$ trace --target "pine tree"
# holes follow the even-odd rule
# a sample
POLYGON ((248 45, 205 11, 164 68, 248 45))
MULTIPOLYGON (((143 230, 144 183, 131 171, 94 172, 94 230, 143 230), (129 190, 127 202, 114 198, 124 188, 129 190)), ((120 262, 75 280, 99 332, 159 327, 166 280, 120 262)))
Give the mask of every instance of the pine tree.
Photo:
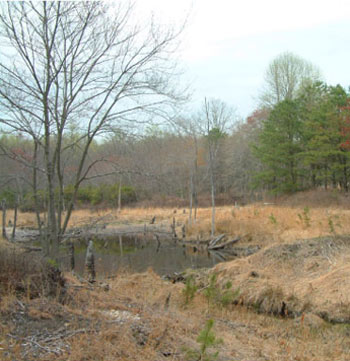
POLYGON ((323 186, 327 189, 330 186, 335 187, 339 184, 343 189, 348 190, 349 166, 349 153, 345 146, 348 134, 345 130, 347 118, 344 115, 343 109, 347 102, 348 95, 342 87, 338 85, 334 87, 319 83, 307 88, 301 98, 302 106, 301 112, 304 122, 304 141, 302 157, 304 165, 309 168, 309 176, 312 187, 323 186))
POLYGON ((261 161, 265 167, 264 171, 258 174, 256 178, 257 182, 264 185, 268 185, 268 188, 275 193, 292 192, 299 190, 299 182, 300 170, 299 166, 300 160, 300 154, 302 150, 302 124, 300 116, 299 102, 296 100, 286 100, 277 104, 271 112, 269 117, 263 124, 258 143, 254 148, 254 153, 261 161))

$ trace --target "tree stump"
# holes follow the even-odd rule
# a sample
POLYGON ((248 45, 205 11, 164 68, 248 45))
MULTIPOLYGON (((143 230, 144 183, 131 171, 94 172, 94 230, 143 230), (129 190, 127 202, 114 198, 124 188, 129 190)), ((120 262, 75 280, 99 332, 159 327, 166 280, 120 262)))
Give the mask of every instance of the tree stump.
POLYGON ((69 247, 69 251, 70 265, 71 271, 74 271, 75 267, 75 250, 74 243, 72 242, 70 242, 69 247))
POLYGON ((177 240, 176 228, 176 224, 175 217, 173 217, 173 221, 171 225, 171 229, 173 234, 173 239, 177 240))
POLYGON ((96 279, 95 265, 94 258, 93 242, 94 241, 90 240, 88 245, 86 253, 85 266, 86 271, 88 276, 88 280, 90 283, 94 283, 96 279))

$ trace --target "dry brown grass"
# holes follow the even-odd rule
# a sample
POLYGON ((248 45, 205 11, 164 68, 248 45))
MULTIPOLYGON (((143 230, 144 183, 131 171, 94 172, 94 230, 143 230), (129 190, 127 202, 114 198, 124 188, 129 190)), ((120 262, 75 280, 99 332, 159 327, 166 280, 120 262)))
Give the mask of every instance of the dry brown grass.
MULTIPOLYGON (((298 239, 303 239, 338 234, 350 234, 350 210, 348 206, 348 197, 333 191, 309 191, 281 199, 274 205, 255 204, 237 208, 233 206, 216 207, 216 234, 225 233, 232 236, 245 236, 245 240, 252 240, 262 242, 288 242, 298 239)), ((187 225, 187 237, 194 238, 208 238, 210 233, 211 213, 211 208, 199 208, 196 222, 189 226, 188 222, 189 210, 185 208, 143 208, 125 208, 119 213, 114 209, 89 210, 85 209, 75 210, 72 214, 69 227, 79 227, 96 223, 103 223, 113 227, 148 224, 152 218, 156 216, 156 225, 160 226, 169 227, 175 216, 177 226, 187 225)), ((19 227, 35 227, 35 215, 30 213, 20 213, 18 220, 19 227)), ((12 211, 8 211, 8 220, 13 217, 12 211)))
POLYGON ((350 322, 350 294, 349 290, 350 268, 350 246, 349 237, 325 237, 287 244, 267 246, 257 253, 247 258, 219 264, 212 270, 218 274, 222 283, 230 280, 235 288, 239 288, 241 293, 241 302, 261 312, 280 314, 284 302, 290 316, 300 315, 304 312, 311 312, 324 318, 336 322, 350 322))
POLYGON ((28 299, 40 296, 59 296, 64 285, 64 280, 59 270, 57 269, 40 257, 27 254, 14 245, 4 242, 0 247, 0 297, 14 292, 19 295, 27 297, 28 299))
MULTIPOLYGON (((185 308, 182 290, 184 285, 165 282, 151 270, 141 274, 122 272, 108 282, 111 289, 107 292, 98 285, 92 286, 81 282, 70 274, 66 274, 69 302, 63 305, 54 298, 22 299, 20 304, 12 289, 0 296, 0 360, 23 360, 40 359, 35 354, 22 355, 27 346, 26 337, 40 333, 43 328, 53 333, 58 329, 84 331, 62 339, 69 347, 69 351, 58 354, 42 353, 42 359, 64 361, 108 360, 153 361, 168 359, 182 361, 186 358, 182 347, 197 348, 196 338, 208 318, 215 320, 214 330, 217 336, 223 338, 224 343, 220 348, 219 360, 291 361, 348 360, 350 350, 349 329, 347 325, 332 325, 322 319, 328 319, 339 322, 350 322, 350 237, 340 235, 350 234, 349 212, 347 208, 310 207, 309 211, 299 204, 291 206, 257 204, 238 208, 228 206, 217 208, 216 232, 243 236, 241 244, 258 244, 263 247, 259 252, 249 257, 217 265, 211 272, 218 273, 218 286, 231 280, 234 290, 239 290, 238 304, 223 308, 215 305, 209 308, 203 290, 197 293, 193 301, 185 308), (279 316, 284 302, 286 306, 285 317, 279 316), (8 333, 16 334, 18 339, 8 338, 8 333), (170 297, 168 306, 165 300, 170 297)), ((188 210, 169 208, 126 208, 119 214, 111 210, 96 211, 82 210, 73 211, 71 226, 80 226, 100 219, 107 220, 114 227, 125 225, 149 223, 151 217, 156 216, 156 223, 169 227, 174 216, 179 227, 188 221, 188 210)), ((187 230, 191 238, 209 238, 211 212, 209 208, 198 209, 198 221, 187 230)), ((34 224, 34 215, 20 213, 19 220, 21 225, 34 224)), ((207 274, 201 272, 202 277, 207 283, 207 274)))
MULTIPOLYGON (((232 207, 219 207, 216 211, 216 234, 225 233, 232 236, 245 236, 245 239, 262 242, 266 241, 270 242, 288 242, 297 239, 313 238, 333 234, 350 234, 350 223, 347 221, 350 216, 350 211, 342 209, 317 208, 308 210, 301 207, 266 206, 257 204, 238 208, 232 207)), ((211 209, 200 209, 197 222, 189 228, 189 234, 193 237, 200 236, 203 238, 208 237, 210 229, 211 215, 211 209)))
MULTIPOLYGON (((276 318, 264 315, 259 315, 239 306, 232 306, 227 309, 212 307, 208 314, 207 303, 202 294, 198 292, 193 302, 185 310, 182 305, 181 292, 183 285, 166 283, 151 271, 142 274, 134 275, 123 274, 110 281, 110 292, 102 292, 97 288, 93 290, 81 290, 82 301, 74 306, 65 306, 67 314, 75 307, 75 312, 86 319, 86 331, 69 339, 70 352, 59 356, 47 354, 45 360, 66 360, 70 361, 97 360, 141 360, 150 360, 154 361, 166 359, 164 353, 172 360, 185 360, 183 347, 198 349, 196 338, 209 317, 215 320, 214 330, 217 336, 223 338, 224 342, 220 347, 220 360, 269 360, 273 361, 292 360, 314 361, 319 360, 347 360, 350 347, 346 329, 328 324, 308 316, 298 320, 276 318), (104 311, 112 312, 121 311, 131 317, 123 322, 116 321, 104 311), (171 293, 169 308, 164 310, 165 298, 171 293)), ((76 321, 70 321, 70 327, 77 328, 76 321)), ((31 307, 33 313, 34 303, 31 307)))
MULTIPOLYGON (((350 210, 334 208, 309 208, 309 211, 305 211, 305 207, 264 206, 259 204, 236 208, 231 206, 217 207, 216 212, 216 233, 226 233, 233 236, 244 235, 251 239, 288 242, 297 239, 311 238, 334 234, 350 234, 350 222, 346 221, 350 218, 350 210), (306 213, 310 221, 305 221, 306 213)), ((187 224, 187 235, 194 238, 198 236, 205 238, 210 234, 211 208, 198 208, 197 221, 188 227, 188 208, 183 214, 184 209, 162 208, 125 208, 119 214, 114 210, 106 210, 95 212, 84 210, 78 210, 73 213, 70 225, 74 227, 84 224, 88 224, 99 218, 104 219, 112 226, 139 224, 148 224, 154 215, 157 225, 162 224, 168 227, 175 217, 177 226, 187 224)))
MULTIPOLYGON (((305 207, 266 206, 259 204, 237 208, 230 206, 216 208, 216 234, 224 233, 234 236, 239 235, 251 239, 262 241, 266 240, 271 241, 286 242, 294 240, 324 236, 332 234, 350 234, 350 228, 350 210, 333 208, 310 208, 308 213, 309 221, 305 221, 305 207)), ((207 238, 210 232, 211 208, 200 208, 198 212, 197 221, 188 227, 188 208, 184 214, 182 209, 176 209, 176 214, 173 208, 124 208, 119 215, 117 211, 108 209, 99 211, 81 210, 74 211, 70 222, 70 227, 79 227, 100 221, 116 227, 123 225, 142 224, 149 224, 152 217, 156 216, 156 224, 168 227, 175 216, 177 225, 187 224, 187 233, 190 238, 207 238)), ((30 213, 19 213, 19 227, 35 227, 35 215, 30 213)), ((8 220, 12 216, 9 211, 8 220)))
MULTIPOLYGON (((67 275, 68 283, 72 286, 68 289, 72 296, 70 304, 61 305, 47 299, 23 300, 24 308, 19 309, 16 299, 8 297, 6 310, 2 309, 1 313, 6 321, 0 328, 0 349, 1 360, 30 360, 38 359, 66 361, 104 360, 157 361, 168 359, 181 361, 185 359, 184 347, 194 349, 199 348, 196 339, 208 318, 215 319, 214 331, 217 336, 223 338, 224 342, 220 347, 219 360, 269 360, 273 361, 288 360, 314 361, 319 360, 347 360, 350 347, 347 327, 332 326, 315 317, 308 315, 297 320, 259 315, 239 305, 222 308, 214 306, 208 310, 207 302, 202 292, 197 293, 193 301, 187 308, 183 308, 182 284, 173 284, 164 281, 152 271, 141 274, 122 273, 109 282, 110 289, 107 293, 97 286, 91 288, 81 283, 71 275, 67 275), (85 330, 63 340, 69 347, 69 351, 58 355, 42 352, 40 357, 32 352, 23 357, 29 343, 22 341, 37 334, 53 332, 63 326, 64 331, 85 330), (5 338, 6 333, 16 334, 16 329, 9 323, 13 317, 11 312, 21 311, 26 325, 18 339, 5 338), (168 308, 165 307, 165 299, 171 294, 168 308), (114 315, 124 315, 118 318, 114 315), (10 349, 10 354, 5 353, 10 349)), ((53 348, 58 342, 44 344, 41 340, 41 344, 53 348)))

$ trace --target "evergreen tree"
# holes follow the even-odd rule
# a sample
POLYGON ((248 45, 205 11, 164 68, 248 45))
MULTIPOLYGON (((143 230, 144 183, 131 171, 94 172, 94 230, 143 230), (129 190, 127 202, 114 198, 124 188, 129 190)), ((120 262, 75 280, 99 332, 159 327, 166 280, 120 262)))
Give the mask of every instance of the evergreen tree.
POLYGON ((275 193, 293 192, 299 189, 298 181, 300 174, 299 162, 300 154, 302 150, 302 122, 300 116, 299 102, 296 100, 286 100, 277 104, 271 112, 267 120, 263 122, 263 127, 259 137, 258 143, 254 148, 254 153, 261 161, 265 167, 264 171, 258 174, 256 178, 258 184, 268 185, 266 186, 275 193))
POLYGON ((302 117, 304 121, 304 150, 302 156, 304 165, 309 168, 309 179, 311 179, 310 186, 314 187, 323 185, 326 189, 331 185, 334 187, 340 185, 343 189, 348 190, 348 181, 349 153, 345 146, 347 134, 345 130, 347 118, 345 117, 343 108, 347 103, 348 96, 345 90, 340 86, 328 86, 325 84, 319 83, 307 88, 301 98, 302 105, 301 110, 302 117))

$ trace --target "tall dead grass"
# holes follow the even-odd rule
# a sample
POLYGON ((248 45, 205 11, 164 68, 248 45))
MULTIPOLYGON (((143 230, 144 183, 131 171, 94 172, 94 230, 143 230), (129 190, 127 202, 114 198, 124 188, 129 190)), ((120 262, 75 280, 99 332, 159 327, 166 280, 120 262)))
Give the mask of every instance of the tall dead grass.
POLYGON ((219 349, 220 359, 265 360, 277 361, 298 360, 308 361, 325 360, 347 360, 350 344, 344 328, 333 327, 319 319, 308 316, 295 320, 268 316, 254 313, 241 306, 225 308, 212 307, 208 310, 207 301, 202 292, 197 292, 193 301, 184 310, 182 299, 182 289, 185 285, 165 283, 150 270, 142 274, 132 275, 125 273, 110 281, 110 291, 107 293, 85 290, 83 314, 91 319, 99 319, 100 329, 93 333, 85 333, 70 339, 70 354, 55 356, 55 360, 131 360, 163 360, 167 358, 180 361, 185 359, 184 348, 197 349, 196 339, 208 318, 215 319, 214 330, 216 336, 224 340, 219 349), (101 325, 101 311, 109 311, 113 312, 118 310, 131 315, 131 319, 121 323, 106 319, 101 325), (165 308, 165 301, 170 293, 169 308, 165 308))
MULTIPOLYGON (((348 222, 350 211, 347 201, 348 197, 337 192, 315 191, 310 191, 296 194, 290 197, 281 198, 276 204, 254 204, 241 207, 226 206, 216 207, 216 234, 225 233, 230 236, 243 236, 247 240, 288 242, 300 238, 310 238, 330 235, 350 233, 350 222, 348 222)), ((175 217, 177 227, 186 224, 187 238, 209 238, 211 227, 211 208, 198 208, 197 219, 189 224, 189 208, 184 208, 142 207, 137 208, 123 208, 120 213, 115 209, 79 209, 73 211, 69 227, 79 227, 100 222, 112 227, 135 224, 149 224, 154 216, 156 226, 169 227, 175 217)), ((35 227, 36 223, 34 213, 19 213, 18 222, 18 227, 35 227)), ((8 219, 14 218, 11 209, 8 213, 8 219)))
POLYGON ((37 256, 27 254, 19 250, 15 247, 10 247, 7 245, 0 245, 0 296, 14 292, 18 295, 22 295, 28 298, 34 298, 44 296, 56 296, 60 297, 64 288, 65 282, 59 270, 45 260, 37 256))
MULTIPOLYGON (((248 239, 279 241, 289 241, 301 238, 307 238, 318 237, 333 234, 350 234, 350 210, 333 208, 313 208, 276 206, 270 205, 266 206, 257 204, 238 208, 232 206, 218 207, 216 211, 216 234, 224 233, 234 236, 244 236, 248 239)), ((189 209, 178 209, 156 208, 125 208, 119 213, 114 210, 106 210, 95 212, 87 210, 80 210, 74 211, 70 222, 70 227, 78 227, 91 224, 99 219, 111 226, 138 224, 149 224, 152 218, 156 216, 156 224, 162 224, 168 227, 175 217, 177 226, 187 224, 187 236, 194 238, 204 238, 209 236, 211 227, 211 208, 198 208, 197 220, 190 225, 188 221, 189 209)), ((36 222, 33 214, 24 213, 19 215, 19 227, 34 227, 36 222)))
MULTIPOLYGON (((150 270, 142 274, 121 273, 109 282, 109 292, 103 291, 97 286, 88 287, 67 273, 68 290, 71 294, 71 302, 60 306, 48 300, 33 300, 23 301, 22 315, 35 330, 28 328, 24 337, 35 339, 36 335, 47 334, 47 340, 52 339, 49 332, 55 332, 58 328, 53 326, 58 322, 63 326, 61 330, 63 336, 72 333, 72 337, 62 337, 62 342, 68 346, 67 351, 57 354, 42 352, 40 359, 62 361, 92 361, 97 360, 122 361, 153 361, 169 359, 176 361, 185 360, 184 348, 198 349, 197 337, 208 319, 214 319, 214 333, 224 341, 219 348, 219 359, 226 360, 236 359, 243 360, 269 360, 273 361, 290 360, 317 361, 322 360, 347 360, 350 349, 350 342, 345 327, 332 326, 307 316, 297 320, 277 318, 255 313, 238 305, 225 308, 212 306, 209 310, 204 293, 199 291, 187 308, 183 308, 182 291, 184 285, 165 282, 150 270), (171 299, 165 307, 169 294, 171 299)), ((10 330, 0 322, 0 358, 4 360, 29 360, 28 353, 26 357, 22 356, 27 347, 34 346, 18 337, 5 342, 5 335, 10 334, 15 335, 15 329, 10 330), (1 354, 7 349, 11 350, 11 357, 1 354)), ((55 349, 58 341, 44 343, 39 341, 44 347, 55 349)))
MULTIPOLYGON (((292 207, 254 205, 236 208, 234 207, 218 207, 216 211, 216 234, 225 233, 232 236, 244 236, 247 240, 288 242, 297 239, 310 238, 338 234, 350 234, 350 222, 348 222, 350 215, 350 210, 339 209, 296 207, 292 207)), ((197 222, 189 227, 189 235, 203 237, 208 236, 210 231, 211 213, 211 209, 200 209, 197 222)))

